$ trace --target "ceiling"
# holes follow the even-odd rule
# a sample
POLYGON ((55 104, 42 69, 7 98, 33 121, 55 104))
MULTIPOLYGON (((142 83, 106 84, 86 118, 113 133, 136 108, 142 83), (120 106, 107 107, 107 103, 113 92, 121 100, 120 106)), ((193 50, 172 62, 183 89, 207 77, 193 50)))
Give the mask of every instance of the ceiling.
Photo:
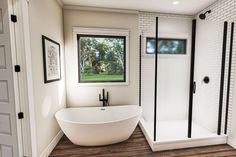
POLYGON ((174 5, 173 2, 177 0, 61 0, 64 5, 74 5, 90 7, 108 8, 117 9, 124 9, 131 10, 144 11, 155 12, 168 13, 179 14, 194 15, 196 14, 207 7, 213 3, 217 1, 218 0, 178 0, 180 4, 174 5))

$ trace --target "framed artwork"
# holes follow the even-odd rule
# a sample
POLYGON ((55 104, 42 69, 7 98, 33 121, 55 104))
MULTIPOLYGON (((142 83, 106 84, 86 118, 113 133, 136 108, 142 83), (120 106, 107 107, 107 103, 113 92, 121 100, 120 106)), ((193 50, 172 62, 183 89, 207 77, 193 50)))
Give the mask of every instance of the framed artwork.
POLYGON ((44 73, 44 83, 48 83, 60 80, 61 78, 61 69, 60 52, 60 44, 45 36, 42 36, 43 54, 44 73))

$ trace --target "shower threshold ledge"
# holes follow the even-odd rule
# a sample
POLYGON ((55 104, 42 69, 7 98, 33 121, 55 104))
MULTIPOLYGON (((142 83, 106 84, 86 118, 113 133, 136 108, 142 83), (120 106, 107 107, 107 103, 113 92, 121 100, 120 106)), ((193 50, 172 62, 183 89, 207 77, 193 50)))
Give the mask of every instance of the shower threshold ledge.
MULTIPOLYGON (((174 138, 173 140, 169 139, 163 139, 157 138, 157 141, 153 141, 153 132, 154 131, 150 132, 144 119, 141 117, 139 124, 140 127, 142 131, 152 150, 153 151, 160 151, 177 149, 190 148, 194 147, 207 146, 213 145, 226 144, 227 142, 227 135, 223 135, 209 134, 208 135, 204 137, 188 138, 178 138, 180 139, 174 138)), ((183 121, 181 122, 180 120, 180 123, 183 123, 183 121)), ((158 132, 157 135, 158 137, 158 132)))

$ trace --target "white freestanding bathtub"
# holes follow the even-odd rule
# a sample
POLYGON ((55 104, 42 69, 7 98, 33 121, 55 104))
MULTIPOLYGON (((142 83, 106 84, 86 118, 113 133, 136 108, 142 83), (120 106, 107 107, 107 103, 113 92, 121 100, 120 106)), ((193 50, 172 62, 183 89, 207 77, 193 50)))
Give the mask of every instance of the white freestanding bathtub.
POLYGON ((125 106, 120 106, 98 107, 92 107, 72 108, 68 108, 62 109, 55 114, 55 116, 62 130, 65 134, 74 144, 84 146, 96 146, 107 145, 121 142, 128 139, 131 135, 136 127, 139 121, 140 115, 141 117, 142 108, 136 105, 129 105, 125 106))

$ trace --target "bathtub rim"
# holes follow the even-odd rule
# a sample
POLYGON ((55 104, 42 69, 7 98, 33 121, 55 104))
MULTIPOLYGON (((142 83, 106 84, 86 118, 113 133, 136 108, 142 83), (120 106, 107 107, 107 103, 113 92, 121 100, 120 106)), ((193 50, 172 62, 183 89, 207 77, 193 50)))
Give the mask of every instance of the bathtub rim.
POLYGON ((104 107, 100 106, 90 107, 77 107, 65 108, 61 109, 54 114, 56 115, 54 115, 57 121, 60 121, 73 124, 86 125, 94 125, 107 124, 120 122, 131 119, 139 117, 141 117, 143 110, 141 106, 137 105, 118 105, 116 106, 108 106, 104 107), (87 108, 99 108, 103 109, 101 108, 117 107, 124 107, 126 106, 126 107, 130 106, 134 106, 138 108, 138 113, 134 116, 130 116, 126 118, 124 118, 117 120, 112 121, 98 122, 78 122, 67 120, 65 120, 61 118, 60 119, 58 115, 60 111, 68 109, 72 109, 87 108))

